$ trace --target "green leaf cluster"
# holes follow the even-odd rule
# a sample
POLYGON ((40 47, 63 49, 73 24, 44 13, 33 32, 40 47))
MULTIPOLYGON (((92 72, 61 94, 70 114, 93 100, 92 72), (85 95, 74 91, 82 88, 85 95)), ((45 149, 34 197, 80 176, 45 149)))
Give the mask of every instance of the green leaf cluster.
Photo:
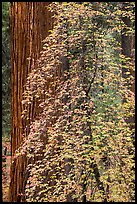
POLYGON ((9 10, 10 2, 2 2, 2 133, 3 137, 7 136, 9 137, 11 129, 11 104, 10 87, 10 41, 9 22, 9 10))

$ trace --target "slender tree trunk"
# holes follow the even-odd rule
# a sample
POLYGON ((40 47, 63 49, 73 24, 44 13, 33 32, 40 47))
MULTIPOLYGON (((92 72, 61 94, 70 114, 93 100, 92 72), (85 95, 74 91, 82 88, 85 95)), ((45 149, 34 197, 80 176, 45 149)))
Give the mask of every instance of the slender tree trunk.
MULTIPOLYGON (((100 173, 98 167, 98 166, 94 160, 93 158, 93 161, 90 166, 91 169, 93 169, 94 174, 98 188, 98 189, 102 191, 104 196, 104 202, 107 202, 106 195, 105 196, 105 191, 104 187, 103 182, 100 181, 100 173)), ((95 64, 95 70, 93 78, 90 82, 87 82, 86 75, 84 79, 84 76, 83 79, 84 89, 86 92, 87 97, 86 100, 89 101, 89 97, 88 95, 90 91, 91 86, 94 81, 95 76, 96 74, 97 68, 97 64, 95 64)), ((84 136, 85 135, 89 136, 90 134, 90 138, 88 142, 88 140, 84 143, 88 144, 89 141, 93 141, 92 138, 91 123, 87 121, 87 122, 83 127, 84 136)), ((82 192, 83 196, 82 198, 82 202, 87 202, 86 194, 87 188, 86 182, 87 178, 87 176, 86 175, 82 183, 82 192)), ((82 51, 81 49, 82 54, 81 63, 82 69, 83 71, 85 66, 84 57, 86 49, 86 47, 84 42, 83 40, 81 41, 82 47, 82 51)), ((96 48, 96 43, 94 37, 94 33, 93 35, 94 43, 93 48, 95 53, 96 63, 98 58, 96 48)), ((92 113, 92 111, 87 110, 87 116, 90 117, 92 113)), ((83 168, 81 176, 83 175, 84 170, 83 168)), ((81 22, 82 24, 82 21, 81 22)), ((93 149, 94 151, 94 148, 93 149)))
POLYGON ((46 9, 50 2, 12 2, 10 13, 10 20, 11 42, 11 90, 12 102, 11 106, 12 110, 12 117, 11 148, 12 154, 11 175, 11 179, 9 191, 9 198, 10 202, 18 202, 22 201, 22 194, 24 194, 23 185, 24 177, 24 173, 26 166, 26 162, 27 162, 25 157, 20 157, 16 158, 14 157, 16 149, 20 146, 23 140, 23 136, 27 137, 29 131, 29 127, 30 123, 34 120, 38 113, 37 106, 36 102, 34 100, 33 106, 28 107, 28 118, 23 120, 21 116, 24 106, 21 102, 22 100, 22 95, 24 90, 24 86, 26 82, 26 79, 32 68, 39 56, 42 46, 42 41, 48 34, 48 30, 52 28, 52 24, 51 13, 46 9))
MULTIPOLYGON (((125 57, 129 57, 131 59, 130 62, 133 65, 127 69, 127 68, 123 67, 127 64, 123 63, 122 73, 122 77, 126 79, 126 78, 130 77, 126 74, 127 70, 134 79, 135 77, 135 71, 131 70, 133 69, 131 68, 132 67, 134 67, 135 58, 134 51, 133 51, 135 47, 135 39, 134 32, 133 34, 122 34, 121 39, 121 43, 122 53, 125 57)), ((134 129, 135 117, 136 116, 133 116, 126 119, 126 122, 131 124, 130 126, 131 130, 134 129)), ((123 17, 122 19, 124 23, 127 27, 131 27, 133 26, 131 20, 127 17, 123 17)), ((134 93, 135 93, 135 79, 133 82, 129 81, 128 84, 129 85, 131 86, 130 90, 134 93)), ((127 2, 123 2, 122 5, 123 12, 124 11, 126 11, 126 7, 125 7, 127 4, 127 2)), ((126 33, 126 29, 124 29, 125 33, 126 33)), ((123 101, 125 100, 124 98, 123 101)))
MULTIPOLYGON (((125 35, 127 34, 122 34, 121 39, 121 43, 122 53, 125 57, 129 57, 130 59, 131 67, 129 66, 128 70, 124 68, 124 64, 125 65, 123 62, 122 75, 122 77, 126 79, 128 76, 126 74, 127 70, 133 78, 133 81, 130 81, 129 84, 132 87, 128 88, 133 92, 133 97, 135 93, 135 71, 131 68, 135 67, 135 55, 134 51, 135 47, 135 34, 133 33, 131 34, 125 35)), ((135 129, 135 113, 133 116, 127 117, 125 121, 129 124, 130 129, 133 130, 135 129)), ((122 19, 124 23, 127 27, 131 27, 133 26, 131 20, 127 17, 123 17, 122 19)), ((128 2, 122 2, 122 7, 123 11, 126 11, 125 5, 126 6, 128 2)), ((132 140, 133 138, 133 144, 135 148, 135 134, 134 132, 131 136, 132 140)), ((135 183, 135 181, 133 178, 133 183, 135 183)), ((131 150, 129 148, 129 154, 131 150)), ((132 198, 131 196, 131 199, 135 199, 134 197, 132 198)), ((123 99, 123 103, 125 100, 126 99, 123 99)), ((135 155, 134 157, 134 162, 135 160, 135 155)), ((126 31, 126 30, 127 29, 123 30, 126 31)), ((132 155, 132 152, 131 153, 132 155)), ((134 170, 135 172, 135 169, 134 170)))

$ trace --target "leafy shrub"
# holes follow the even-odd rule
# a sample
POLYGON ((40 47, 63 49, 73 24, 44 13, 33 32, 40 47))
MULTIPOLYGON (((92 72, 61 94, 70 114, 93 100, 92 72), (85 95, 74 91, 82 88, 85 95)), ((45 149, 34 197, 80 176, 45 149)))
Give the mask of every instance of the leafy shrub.
MULTIPOLYGON (((25 190, 27 202, 44 201, 52 202, 75 201, 84 201, 86 194, 86 199, 90 201, 103 202, 103 201, 124 202, 131 201, 134 197, 134 149, 133 142, 131 137, 134 133, 134 128, 130 129, 130 124, 126 122, 129 116, 133 117, 134 111, 134 94, 130 91, 129 86, 132 76, 122 78, 122 72, 123 60, 127 67, 127 72, 131 61, 121 54, 121 49, 120 38, 125 26, 121 18, 126 14, 133 22, 133 15, 132 11, 134 4, 128 3, 129 12, 127 13, 121 9, 121 5, 117 2, 113 3, 103 2, 84 2, 80 4, 72 2, 62 4, 55 2, 50 5, 50 10, 54 12, 55 25, 53 30, 49 36, 45 39, 41 56, 29 75, 27 80, 23 103, 25 107, 23 114, 24 119, 27 118, 28 108, 36 101, 39 108, 39 116, 31 125, 29 134, 20 150, 21 154, 26 154, 28 159, 27 171, 29 172, 25 190)), ((133 31, 131 26, 127 31, 133 31)))

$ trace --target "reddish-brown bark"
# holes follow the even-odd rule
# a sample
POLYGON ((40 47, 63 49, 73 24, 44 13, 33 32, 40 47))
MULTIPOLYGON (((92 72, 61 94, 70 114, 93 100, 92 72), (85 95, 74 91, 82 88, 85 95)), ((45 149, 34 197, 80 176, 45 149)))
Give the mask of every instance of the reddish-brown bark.
POLYGON ((16 149, 20 146, 23 139, 23 135, 27 137, 29 130, 29 125, 32 120, 36 117, 37 113, 37 109, 36 102, 33 103, 33 108, 31 105, 28 110, 28 120, 22 119, 21 114, 24 107, 21 102, 25 84, 28 74, 31 70, 33 64, 38 58, 40 54, 42 47, 42 41, 48 34, 48 30, 52 28, 52 23, 53 21, 51 17, 51 13, 48 11, 47 7, 51 2, 12 2, 12 5, 10 9, 10 19, 11 41, 11 87, 12 103, 11 107, 12 111, 12 128, 11 137, 12 145, 11 143, 12 159, 11 170, 10 174, 11 178, 9 192, 9 198, 10 202, 18 202, 23 201, 21 194, 25 193, 23 189, 24 182, 23 184, 24 178, 24 172, 26 165, 26 158, 21 157, 17 158, 14 158, 15 153, 16 149))

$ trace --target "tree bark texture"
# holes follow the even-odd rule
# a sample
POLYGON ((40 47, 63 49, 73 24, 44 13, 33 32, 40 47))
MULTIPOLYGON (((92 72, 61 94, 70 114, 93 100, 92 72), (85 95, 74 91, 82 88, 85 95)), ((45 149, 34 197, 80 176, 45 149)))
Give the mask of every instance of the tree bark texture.
MULTIPOLYGON (((127 34, 127 35, 123 33, 121 38, 121 42, 122 54, 126 56, 124 57, 130 57, 131 59, 132 66, 136 65, 135 64, 135 55, 134 51, 135 47, 135 33, 129 34, 127 34)), ((126 26, 131 28, 132 26, 133 28, 133 23, 131 21, 129 17, 125 16, 126 17, 122 17, 122 20, 126 26)), ((128 2, 122 2, 122 9, 123 11, 127 11, 128 12, 127 8, 126 7, 128 4, 128 2)), ((135 93, 135 83, 134 81, 131 85, 131 91, 135 93)), ((127 77, 125 73, 127 70, 124 68, 122 68, 122 73, 124 78, 126 78, 127 77)), ((133 70, 129 68, 129 71, 134 78, 135 76, 135 71, 133 71, 133 70)), ((127 30, 125 27, 124 31, 126 32, 127 30)))
POLYGON ((52 14, 48 11, 47 7, 51 2, 12 2, 10 10, 10 20, 11 42, 11 92, 12 102, 11 106, 12 114, 12 121, 11 144, 12 160, 10 173, 11 179, 9 191, 9 198, 10 202, 19 202, 22 200, 23 188, 24 171, 26 166, 26 158, 21 156, 22 157, 15 158, 15 152, 17 148, 21 145, 24 135, 26 138, 29 132, 29 128, 30 122, 34 120, 37 115, 37 106, 35 100, 28 110, 28 119, 22 119, 21 115, 24 108, 21 102, 23 98, 22 97, 23 92, 27 77, 36 61, 39 58, 42 47, 42 40, 49 34, 48 32, 53 26, 52 14))
MULTIPOLYGON (((134 80, 129 82, 131 86, 130 90, 135 94, 135 72, 132 68, 130 68, 135 66, 135 55, 134 51, 135 47, 135 35, 134 33, 130 34, 127 34, 129 35, 123 34, 122 33, 121 39, 121 43, 122 53, 125 57, 129 57, 130 58, 130 62, 132 66, 130 67, 130 65, 128 69, 127 69, 123 67, 122 70, 122 77, 127 79, 128 75, 126 75, 127 70, 133 78, 134 80)), ((123 17, 122 19, 124 23, 127 27, 131 27, 133 26, 131 20, 127 17, 123 17)), ((131 123, 131 129, 134 129, 134 125, 132 125, 132 123, 135 123, 135 114, 133 117, 129 117, 127 121, 127 123, 131 123)), ((122 8, 125 12, 126 10, 126 8, 125 7, 127 3, 126 2, 122 2, 122 8)), ((125 65, 124 62, 123 65, 125 65)), ((126 32, 126 29, 125 30, 126 32)))

